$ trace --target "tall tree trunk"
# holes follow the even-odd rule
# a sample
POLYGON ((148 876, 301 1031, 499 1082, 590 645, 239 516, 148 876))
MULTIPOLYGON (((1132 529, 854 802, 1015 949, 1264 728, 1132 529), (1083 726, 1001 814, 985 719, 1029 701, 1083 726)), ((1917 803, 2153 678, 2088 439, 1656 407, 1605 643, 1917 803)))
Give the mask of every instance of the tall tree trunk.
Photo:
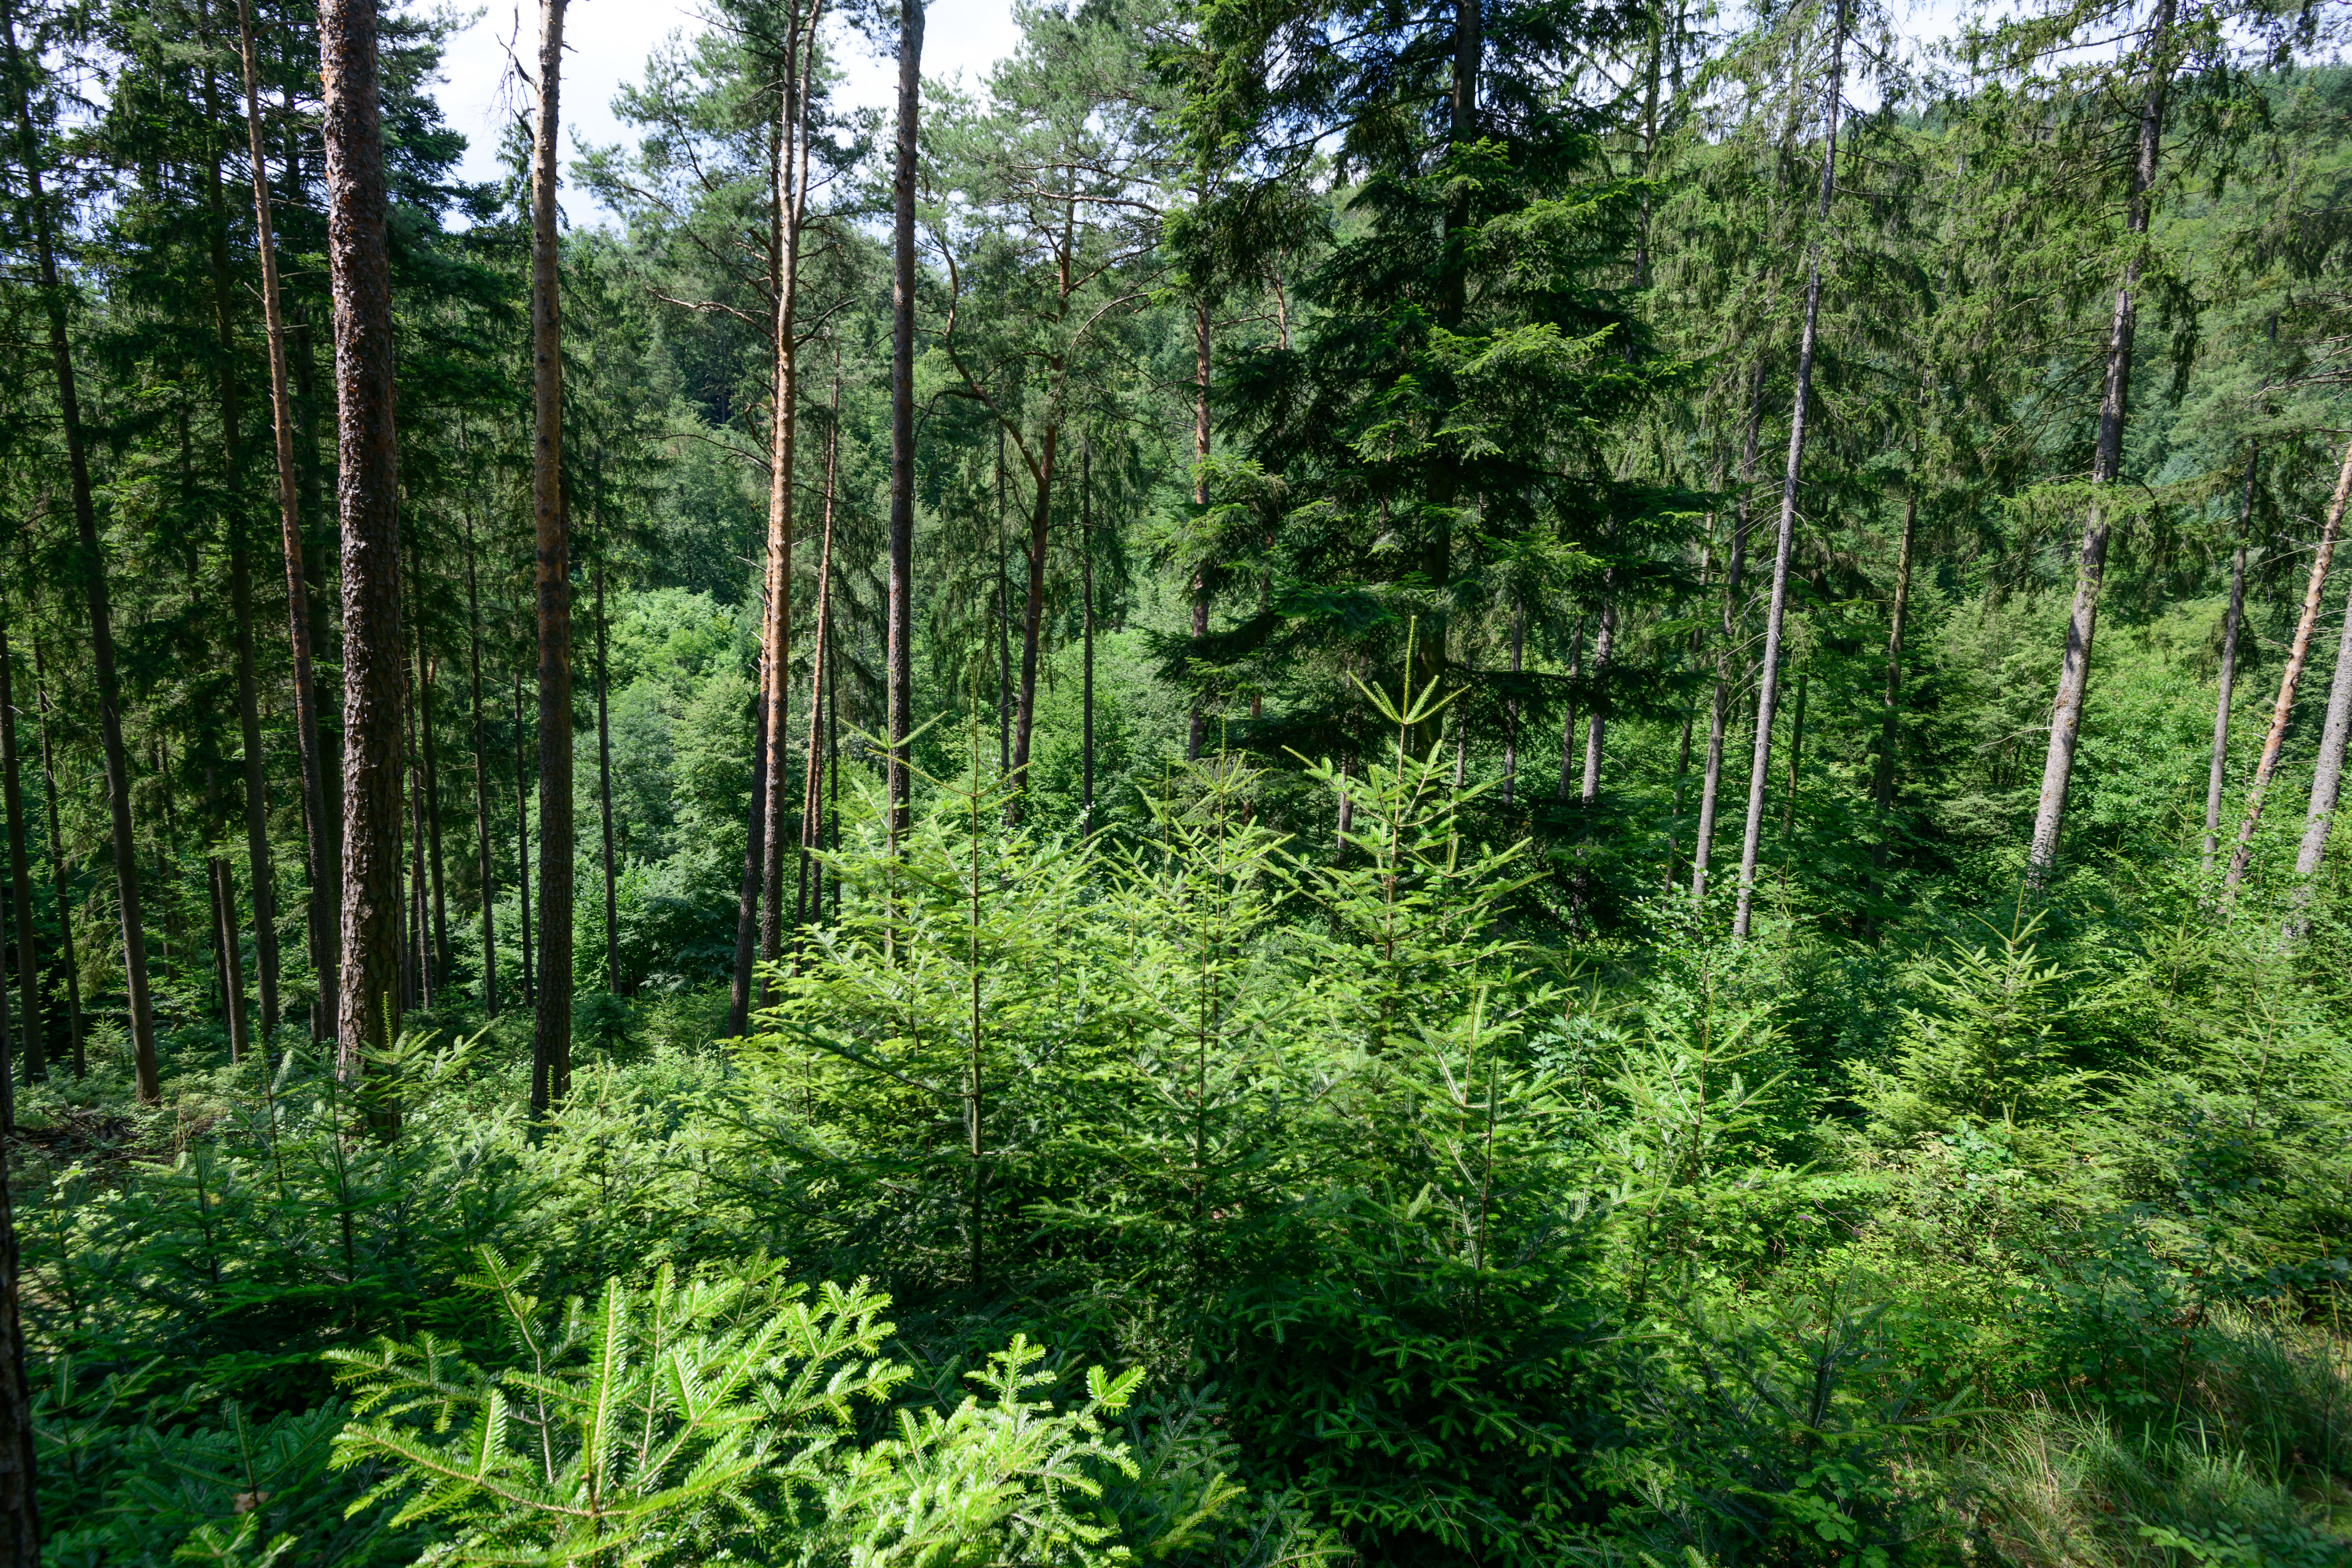
POLYGON ((1799 670, 1796 696, 1792 710, 1792 722, 1782 829, 1783 853, 1785 858, 1792 842, 1795 808, 1800 783, 1804 722, 1809 683, 1809 671, 1799 670))
POLYGON ((86 1059, 79 983, 79 965, 74 939, 68 871, 63 852, 58 806, 58 775, 52 752, 48 718, 50 710, 40 644, 36 637, 34 650, 48 849, 54 895, 59 925, 61 965, 65 973, 68 1002, 68 1040, 73 1072, 77 1081, 86 1077, 86 1059))
MULTIPOLYGON (((5 809, 26 1079, 29 1083, 46 1079, 47 1052, 41 1008, 29 860, 26 837, 10 652, 5 626, 0 626, 0 806, 5 809)), ((5 974, 0 973, 0 1012, 5 1011, 5 974)))
POLYGON ((468 611, 468 668, 476 831, 480 904, 483 1000, 486 1017, 495 1018, 499 1013, 494 908, 495 896, 479 652, 480 622, 473 535, 473 520, 470 511, 465 514, 465 553, 468 611))
POLYGON ((600 828, 602 843, 606 990, 617 995, 621 989, 617 946, 617 908, 614 837, 611 777, 604 565, 600 554, 595 572, 595 642, 600 828))
MULTIPOLYGON (((1196 511, 1204 511, 1207 505, 1205 466, 1210 452, 1212 433, 1209 395, 1212 357, 1212 327, 1206 300, 1194 302, 1195 368, 1193 453, 1195 480, 1192 498, 1196 511)), ((1204 562, 1196 566, 1192 582, 1190 632, 1195 642, 1208 635, 1208 564, 1204 562)), ((1191 702, 1187 745, 1187 760, 1197 760, 1204 745, 1206 715, 1197 692, 1191 702)))
POLYGON ((898 93, 893 176, 892 354, 890 378, 891 458, 889 490, 887 653, 889 824, 892 849, 908 825, 911 790, 908 741, 911 721, 911 572, 914 499, 913 363, 915 349, 914 299, 916 278, 915 209, 920 99, 919 70, 925 19, 923 0, 899 0, 898 93))
MULTIPOLYGON (((1757 858, 1760 844, 1790 563, 1821 298, 1821 237, 1818 231, 1810 245, 1807 294, 1791 411, 1790 441, 1782 485, 1773 580, 1759 671, 1749 790, 1734 926, 1734 938, 1743 940, 1749 934, 1757 858)), ((1826 123, 1816 223, 1825 228, 1834 188, 1835 154, 1842 92, 1846 13, 1843 0, 1837 9, 1826 110, 1826 123)))
POLYGON ((114 659, 110 601, 103 550, 98 534, 67 323, 67 299, 59 279, 40 166, 38 137, 29 101, 29 72, 17 49, 13 6, 0 0, 0 32, 18 89, 16 100, 20 163, 26 192, 18 216, 33 233, 65 444, 83 584, 91 624, 93 665, 100 701, 101 742, 107 780, 137 1096, 145 1104, 160 1102, 160 1077, 156 1054, 120 692, 114 659))
POLYGON ((825 433, 825 473, 822 506, 822 530, 816 594, 816 624, 811 651, 811 695, 803 769, 799 885, 796 893, 794 924, 797 929, 809 920, 809 878, 821 840, 823 795, 820 750, 828 652, 832 632, 830 603, 835 487, 837 473, 840 374, 836 346, 833 388, 825 433))
POLYGON ((1725 744, 1736 682, 1739 604, 1750 525, 1750 497, 1759 441, 1765 367, 1760 358, 1752 370, 1731 544, 1724 588, 1720 646, 1717 656, 1699 811, 1693 847, 1693 900, 1701 901, 1706 895, 1717 815, 1725 744))
POLYGON ((1874 861, 1882 879, 1888 862, 1895 793, 1895 756, 1901 700, 1902 663, 1913 570, 1913 557, 1917 506, 1916 470, 1913 484, 1906 491, 1888 638, 1874 796, 1879 820, 1874 861))
POLYGON ((2311 892, 2309 880, 2320 870, 2336 809, 2339 802, 2348 738, 2352 738, 2352 595, 2347 595, 2346 615, 2341 631, 2322 737, 2308 800, 2305 828, 2298 850, 2296 871, 2302 881, 2295 893, 2298 904, 2307 900, 2311 892))
POLYGON ((535 950, 530 915, 531 866, 527 756, 520 700, 520 671, 514 672, 510 685, 511 712, 516 751, 515 781, 518 817, 519 950, 524 1003, 536 1008, 535 950))
MULTIPOLYGON (((331 898, 339 881, 321 759, 319 703, 312 667, 313 647, 294 439, 295 418, 289 383, 287 333, 275 251, 273 204, 268 182, 258 100, 257 68, 248 0, 238 0, 239 37, 247 139, 271 387, 275 459, 293 668, 296 731, 310 875, 305 911, 309 942, 323 1017, 335 1017, 337 958, 331 898)), ((267 1027, 275 1027, 274 1003, 265 996, 267 1027)))
POLYGON ((2258 448, 2250 443, 2238 529, 2238 539, 2232 560, 2230 594, 2224 621, 2205 809, 2202 870, 2210 876, 2218 849, 2218 831, 2226 780, 2227 746, 2231 716, 2238 640, 2242 626, 2251 515, 2257 478, 2258 448))
POLYGON ((1035 487, 1029 532, 1019 693, 1013 740, 1013 768, 1015 805, 1025 798, 1029 788, 1028 771, 1033 745, 1045 587, 1045 574, 1059 428, 1058 421, 1052 421, 1044 429, 1034 478, 1035 487))
MULTIPOLYGON (((772 675, 766 685, 764 795, 760 959, 770 965, 780 960, 785 917, 782 900, 783 864, 798 847, 786 838, 785 784, 789 771, 792 612, 795 513, 793 487, 797 436, 797 268, 803 226, 807 166, 806 72, 803 63, 803 17, 794 5, 787 36, 778 113, 782 132, 772 195, 779 245, 773 291, 773 403, 771 424, 765 639, 772 675)), ((814 45, 814 5, 807 17, 807 44, 814 45)))
MULTIPOLYGON (((2135 327, 2137 260, 2126 260, 2111 319, 2101 407, 2091 475, 2094 494, 2086 516, 2046 757, 2028 855, 2027 879, 2037 888, 2045 883, 2054 868, 2086 695, 2098 601, 2111 528, 2108 511, 2098 489, 2116 483, 2120 471, 2135 327)), ((2149 191, 2155 180, 2171 59, 2169 50, 2176 0, 2158 0, 2151 42, 2148 85, 2139 111, 2137 148, 2128 188, 2127 232, 2136 237, 2148 232, 2149 191)))
POLYGON ((1080 485, 1082 623, 1082 714, 1081 757, 1082 832, 1091 833, 1094 827, 1095 601, 1093 573, 1089 440, 1082 444, 1080 485))
POLYGON ((1004 524, 1006 503, 1004 427, 1001 418, 995 426, 995 612, 998 662, 999 775, 1010 775, 1012 766, 1012 718, 1013 703, 1004 524))
POLYGON ((414 554, 409 564, 415 650, 413 721, 416 731, 418 768, 415 814, 418 850, 427 879, 419 878, 418 903, 422 906, 429 885, 429 927, 420 919, 418 946, 426 950, 429 989, 437 1003, 446 992, 452 963, 447 931, 445 864, 441 839, 440 778, 432 697, 437 670, 425 645, 422 584, 414 554))
POLYGON ((572 978, 574 844, 572 794, 572 634, 568 513, 562 481, 562 381, 557 197, 562 35, 566 0, 541 0, 541 36, 532 162, 532 345, 534 374, 533 496, 539 665, 540 922, 531 1110, 536 1121, 566 1097, 570 1089, 572 978))
POLYGON ((2235 848, 2225 876, 2225 890, 2233 897, 2249 868, 2253 839, 2263 816, 2268 790, 2277 769, 2300 678, 2305 666, 2334 549, 2338 540, 2348 492, 2352 494, 2352 441, 2347 441, 2337 481, 2307 579, 2306 589, 2269 727, 2249 791, 2235 848))
MULTIPOLYGON (((276 926, 276 882, 268 830, 265 761, 261 740, 255 656, 252 573, 243 502, 241 402, 235 367, 227 249, 228 218, 217 157, 208 157, 203 168, 209 216, 207 254, 218 362, 217 390, 227 496, 223 510, 231 567, 233 641, 241 738, 244 748, 245 816, 261 1032, 265 1039, 278 1026, 279 964, 276 926)), ((206 118, 216 124, 223 117, 212 70, 203 73, 206 118)), ((200 36, 208 30, 208 12, 199 5, 200 36)))
POLYGON ((36 1445, 22 1323, 18 1241, 5 1170, 0 1170, 0 1568, 39 1568, 41 1533, 36 1478, 36 1445))

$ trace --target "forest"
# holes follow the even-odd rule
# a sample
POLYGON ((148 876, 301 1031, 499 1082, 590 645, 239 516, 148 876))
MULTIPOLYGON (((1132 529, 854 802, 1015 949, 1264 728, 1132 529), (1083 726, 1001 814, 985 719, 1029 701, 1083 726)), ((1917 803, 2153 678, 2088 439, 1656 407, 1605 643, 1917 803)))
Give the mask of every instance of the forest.
POLYGON ((334 0, 0 0, 0 1568, 386 1568, 394 1564, 1626 1568, 2352 1565, 2352 844, 2331 843, 2351 729, 2352 164, 2352 11, 2310 0, 2033 0, 1913 16, 1874 0, 1014 0, 1018 46, 976 80, 927 63, 956 0, 711 0, 628 78, 611 145, 578 133, 567 52, 613 0, 541 0, 511 18, 495 180, 473 182, 437 89, 471 14, 334 0), (891 70, 890 107, 852 102, 856 61, 891 70))

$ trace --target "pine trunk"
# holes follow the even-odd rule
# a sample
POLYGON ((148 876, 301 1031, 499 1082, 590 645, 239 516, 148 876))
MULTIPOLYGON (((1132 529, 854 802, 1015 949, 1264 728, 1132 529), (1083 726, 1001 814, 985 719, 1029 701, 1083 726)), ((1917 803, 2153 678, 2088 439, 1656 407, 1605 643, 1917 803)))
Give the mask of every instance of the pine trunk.
POLYGON ((562 481, 562 417, 557 197, 562 35, 566 0, 542 0, 531 187, 532 230, 533 486, 535 580, 538 631, 540 847, 539 851, 540 930, 531 1106, 534 1121, 542 1118, 569 1094, 572 984, 574 831, 572 817, 572 665, 568 513, 562 481))
MULTIPOLYGON (((1748 804, 1734 927, 1734 939, 1744 940, 1751 929, 1753 891, 1762 828, 1790 565, 1822 291, 1821 239, 1817 233, 1810 247, 1806 301, 1791 410, 1790 439, 1782 485, 1772 584, 1760 665, 1748 804)), ((1817 212, 1817 223, 1825 227, 1834 188, 1835 155, 1842 91, 1846 13, 1842 0, 1837 10, 1826 111, 1826 126, 1817 212)))
POLYGON ((2333 551, 2338 541, 2348 492, 2352 492, 2352 441, 2347 441, 2339 475, 2307 579, 2306 589, 2266 736, 2249 791, 2235 848, 2225 877, 2225 890, 2233 896, 2248 871, 2254 838, 2278 765, 2295 697, 2318 617, 2333 551))
POLYGON ((99 698, 102 751, 107 782, 136 1090, 142 1103, 159 1103, 161 1096, 119 683, 116 671, 105 558, 98 533, 68 328, 65 292, 59 279, 29 99, 29 72, 18 53, 12 7, 0 13, 0 32, 18 89, 16 104, 21 173, 26 190, 18 214, 33 235, 67 455, 70 493, 92 637, 92 658, 99 698))
POLYGON ((337 961, 331 899, 340 880, 330 826, 320 741, 319 703, 312 667, 311 608, 302 533, 285 322, 275 249, 273 205, 268 183, 258 100, 257 69, 248 0, 239 0, 239 39, 266 333, 268 350, 281 544, 287 578, 297 742, 310 875, 305 915, 309 947, 324 1017, 334 1017, 337 961))
POLYGON ((2210 877, 2218 848, 2218 831, 2226 780, 2227 747, 2231 717, 2238 641, 2242 627, 2252 508, 2257 478, 2257 450, 2250 444, 2238 530, 2238 540, 2232 561, 2230 594, 2224 619, 2205 810, 2202 869, 2210 877))
POLYGON ((1717 815, 1727 733, 1734 695, 1741 590, 1750 524, 1749 500, 1759 441, 1765 369, 1760 359, 1752 371, 1733 533, 1724 588, 1720 646, 1717 656, 1699 811, 1693 847, 1693 898, 1701 901, 1706 895, 1717 815))
POLYGON ((48 723, 49 710, 41 650, 37 638, 34 648, 49 861, 60 936, 60 962, 66 983, 68 1014, 68 1042, 74 1076, 78 1081, 87 1076, 84 1035, 79 984, 79 965, 74 939, 68 871, 63 853, 58 807, 58 775, 54 762, 48 723))
POLYGON ((479 651, 480 622, 471 513, 465 516, 465 556, 468 604, 467 642, 475 816, 480 906, 480 933, 482 954, 482 995, 486 1017, 495 1018, 499 1013, 494 905, 495 895, 479 651))
MULTIPOLYGON (((815 597, 816 624, 811 651, 811 694, 803 768, 803 795, 801 813, 800 872, 796 892, 794 923, 796 930, 810 920, 810 876, 821 841, 823 796, 820 751, 828 654, 832 634, 830 603, 838 445, 839 373, 837 352, 826 437, 819 566, 815 597)), ((816 891, 821 904, 821 881, 816 891)))
POLYGON ((617 905, 615 850, 611 773, 604 566, 600 555, 594 579, 595 694, 597 718, 599 803, 603 873, 606 991, 617 995, 621 989, 617 946, 617 905))
MULTIPOLYGON (((2095 496, 2087 509, 2050 735, 2028 857, 2027 878, 2035 888, 2045 884, 2055 867, 2073 764, 2079 742, 2100 592, 2111 528, 2107 509, 2096 488, 2115 485, 2120 475, 2135 328, 2137 260, 2126 261, 2111 319, 2099 420, 2091 475, 2095 496)), ((2170 60, 2168 47, 2176 0, 2158 0, 2152 41, 2149 85, 2140 110, 2137 155, 2128 187, 2127 231, 2135 237, 2147 234, 2149 222, 2148 192, 2155 180, 2170 60)))
MULTIPOLYGON (((26 1082, 43 1081, 47 1075, 47 1050, 39 993, 38 968, 18 749, 16 741, 11 656, 5 626, 0 626, 0 805, 5 812, 25 1070, 26 1082)), ((0 972, 0 1012, 6 1011, 5 973, 0 972)))
POLYGON ((893 175, 892 356, 890 376, 891 461, 889 487, 887 650, 889 828, 893 850, 909 823, 911 784, 908 742, 911 721, 911 574, 914 514, 914 310, 917 266, 915 223, 920 95, 919 69, 925 19, 925 0, 900 0, 898 91, 893 175))

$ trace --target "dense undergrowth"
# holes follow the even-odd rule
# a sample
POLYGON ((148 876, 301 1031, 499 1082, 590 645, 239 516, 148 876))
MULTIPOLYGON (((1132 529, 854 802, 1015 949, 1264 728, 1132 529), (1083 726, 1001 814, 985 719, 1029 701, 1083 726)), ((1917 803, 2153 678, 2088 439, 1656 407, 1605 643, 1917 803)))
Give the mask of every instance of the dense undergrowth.
POLYGON ((524 1019, 417 1028, 354 1087, 299 1048, 209 1069, 184 1045, 163 1109, 135 1109, 118 1051, 28 1097, 18 1198, 51 1563, 2324 1563, 2345 1562, 2352 1501, 2352 1344, 2339 1325, 2352 1208, 2352 1091, 2335 909, 2223 901, 2199 878, 2109 870, 1899 934, 1785 920, 1745 945, 1678 894, 1639 910, 1642 942, 1559 944, 1545 909, 1578 889, 1487 830, 1496 813, 1401 748, 1373 777, 1290 779, 1353 795, 1345 852, 1282 837, 1257 808, 1268 778, 1226 760, 1169 774, 1144 832, 1091 842, 1013 828, 980 773, 942 781, 894 859, 869 809, 833 862, 844 894, 745 1041, 711 1043, 725 999, 687 991, 623 1006, 551 1122, 525 1124, 524 1019), (1838 1018, 1891 1019, 1870 1050, 1838 1018))

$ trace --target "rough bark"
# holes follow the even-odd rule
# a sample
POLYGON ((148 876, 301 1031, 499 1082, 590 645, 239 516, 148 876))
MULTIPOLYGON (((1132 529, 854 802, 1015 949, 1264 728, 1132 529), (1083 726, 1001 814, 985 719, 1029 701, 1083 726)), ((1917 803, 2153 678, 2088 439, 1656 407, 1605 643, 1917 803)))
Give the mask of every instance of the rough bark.
POLYGON ((595 695, 598 746, 598 780, 603 879, 606 991, 616 995, 621 989, 617 946, 617 905, 615 850, 611 773, 604 566, 600 558, 594 575, 595 695))
POLYGON ((116 672, 109 589, 103 551, 99 540, 67 321, 66 296, 59 279, 29 99, 28 70, 18 54, 13 6, 0 5, 0 35, 19 88, 16 104, 21 170, 26 194, 18 216, 32 231, 67 457, 82 583, 91 626, 93 669, 100 700, 101 745, 106 775, 137 1096, 144 1103, 160 1102, 160 1088, 118 676, 116 672))
POLYGON ((569 525, 562 479, 562 381, 557 212, 562 51, 566 0, 542 0, 531 182, 532 230, 533 489, 535 583, 538 631, 540 847, 538 866, 540 918, 531 1110, 540 1119, 566 1097, 570 1089, 573 941, 572 689, 569 525))
POLYGON ((914 299, 917 268, 915 211, 920 92, 919 69, 924 27, 924 0, 899 0, 898 93, 892 186, 893 205, 892 353, 890 377, 891 457, 887 545, 888 598, 886 658, 888 790, 892 847, 909 823, 911 776, 907 747, 912 714, 911 598, 914 485, 913 363, 915 351, 914 299))
POLYGON ((1725 744, 1735 687, 1739 603, 1750 524, 1749 499, 1759 441, 1765 368, 1760 359, 1751 372, 1748 412, 1732 539, 1724 587, 1720 645, 1717 656, 1699 811, 1693 847, 1693 898, 1701 900, 1706 895, 1719 801, 1725 744))
POLYGON ((399 978, 402 693, 393 324, 386 229, 387 209, 379 94, 376 0, 320 0, 320 23, 329 259, 333 294, 343 655, 342 860, 338 1057, 345 1079, 356 1079, 369 1051, 386 1048, 399 1031, 392 996, 399 978))
POLYGON ((2238 539, 2232 560, 2230 595, 2223 624, 2214 727, 2209 763, 2208 790, 2205 807, 2202 870, 2210 876, 2218 849, 2218 830, 2226 779, 2227 747, 2231 717, 2238 641, 2242 627, 2251 515, 2257 477, 2257 451, 2250 444, 2238 530, 2238 539))
MULTIPOLYGON (((1733 936, 1743 941, 1750 931, 1757 858, 1760 845, 1790 565, 1822 291, 1821 241, 1818 230, 1810 247, 1806 300, 1791 409, 1790 439, 1782 485, 1772 584, 1760 665, 1748 805, 1733 936)), ((1816 221, 1825 228, 1834 188, 1837 132, 1841 107, 1846 13, 1842 0, 1837 14, 1826 103, 1826 122, 1816 221)))
MULTIPOLYGON (((16 725, 11 656, 5 626, 0 626, 0 807, 5 810, 25 1070, 28 1083, 46 1079, 47 1052, 43 1016, 39 1002, 38 957, 34 938, 33 901, 16 725)), ((0 1011, 5 1011, 5 974, 0 974, 0 1011)))
MULTIPOLYGON (((2086 512, 2045 763, 2028 854, 2027 879, 2037 887, 2045 883, 2055 866, 2073 763, 2078 746, 2112 519, 2100 490, 2116 483, 2120 472, 2135 328, 2137 262, 2126 261, 2111 318, 2101 405, 2091 474, 2094 495, 2086 512)), ((2132 236, 2145 235, 2149 225, 2149 190, 2154 183, 2171 59, 2168 42, 2177 0, 2159 0, 2155 20, 2148 83, 2139 111, 2137 149, 2128 185, 2126 226, 2132 236)))
POLYGON ((2233 853, 2225 876, 2225 890, 2233 897, 2249 869, 2254 838, 2265 807, 2267 793, 2276 773, 2301 677, 2306 663, 2334 550, 2338 541, 2348 492, 2352 494, 2352 441, 2347 441, 2339 474, 2307 579, 2306 589, 2266 735, 2248 795, 2233 853))

